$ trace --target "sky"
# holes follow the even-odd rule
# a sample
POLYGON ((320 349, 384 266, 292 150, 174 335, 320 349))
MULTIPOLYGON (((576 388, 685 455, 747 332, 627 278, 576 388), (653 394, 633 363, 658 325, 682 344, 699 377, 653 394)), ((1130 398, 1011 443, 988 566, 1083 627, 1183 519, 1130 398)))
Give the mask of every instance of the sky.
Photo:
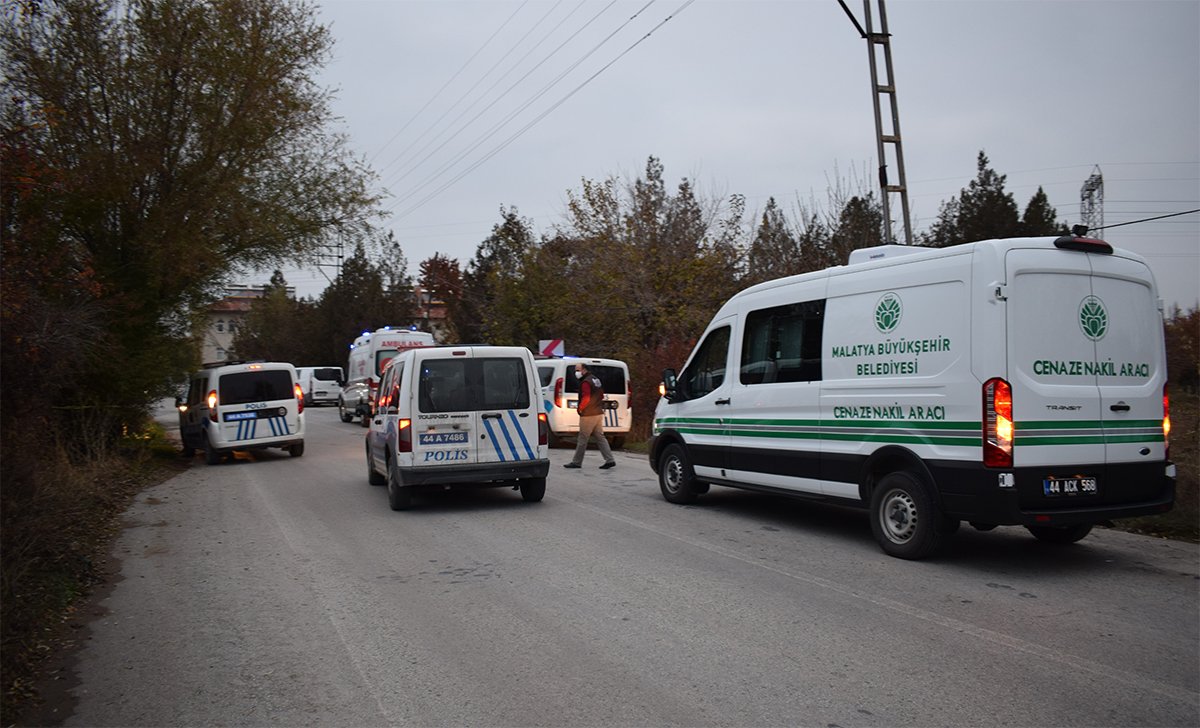
MULTIPOLYGON (((650 155, 661 159, 668 191, 686 177, 703 201, 745 195, 748 222, 755 222, 771 196, 792 219, 799 206, 827 210, 830 189, 876 189, 876 135, 868 47, 838 0, 323 0, 316 9, 335 37, 334 55, 316 82, 334 92, 332 108, 354 154, 370 162, 390 216, 382 225, 395 232, 414 275, 420 262, 440 252, 466 266, 506 209, 515 207, 540 236, 564 224, 568 191, 581 189, 583 179, 630 182, 643 174, 650 155)), ((1081 222, 1081 187, 1095 173, 1103 179, 1103 239, 1147 257, 1168 307, 1200 302, 1200 0, 893 0, 885 3, 913 236, 929 228, 943 202, 957 195, 975 177, 977 154, 983 151, 1022 211, 1040 185, 1065 223, 1081 222)), ((284 270, 300 296, 320 295, 330 270, 284 270)), ((900 198, 891 196, 894 236, 904 238, 900 198)), ((860 25, 867 24, 862 0, 845 0, 860 25)), ((875 31, 882 30, 878 0, 869 0, 875 31)), ((888 152, 890 181, 898 181, 897 160, 888 152)), ((886 80, 882 51, 878 52, 880 78, 886 80)))

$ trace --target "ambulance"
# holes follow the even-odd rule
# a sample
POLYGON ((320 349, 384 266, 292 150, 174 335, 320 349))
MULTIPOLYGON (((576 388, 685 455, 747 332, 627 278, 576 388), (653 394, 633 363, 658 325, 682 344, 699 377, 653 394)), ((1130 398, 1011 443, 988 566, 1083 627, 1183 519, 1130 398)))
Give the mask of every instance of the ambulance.
POLYGON ((340 419, 347 424, 359 416, 363 427, 368 427, 374 400, 380 377, 392 358, 402 351, 418 347, 431 346, 435 343, 432 334, 411 329, 401 329, 388 326, 369 332, 364 332, 351 343, 349 353, 346 382, 338 396, 337 403, 340 419))
POLYGON ((522 347, 481 346, 415 347, 394 358, 382 377, 375 414, 371 418, 365 446, 368 483, 387 486, 389 505, 394 510, 406 510, 412 506, 414 492, 421 487, 511 487, 519 492, 525 502, 542 501, 549 467, 548 431, 541 405, 532 352, 522 347))
POLYGON ((679 374, 665 369, 649 457, 666 501, 686 504, 719 485, 866 507, 874 536, 886 554, 914 560, 934 554, 964 520, 982 531, 1002 525, 1021 525, 1042 541, 1073 544, 1112 519, 1163 513, 1174 505, 1175 469, 1168 456, 1169 425, 1162 311, 1153 276, 1142 258, 1077 230, 1071 236, 980 241, 942 249, 887 245, 852 252, 847 265, 758 284, 735 295, 718 311, 679 374))

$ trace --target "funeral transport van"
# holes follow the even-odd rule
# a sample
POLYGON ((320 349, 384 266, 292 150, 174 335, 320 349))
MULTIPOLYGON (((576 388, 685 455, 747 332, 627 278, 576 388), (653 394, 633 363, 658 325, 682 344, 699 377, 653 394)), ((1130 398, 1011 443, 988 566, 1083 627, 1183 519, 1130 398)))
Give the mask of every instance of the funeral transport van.
POLYGON ((1019 524, 1043 541, 1072 544, 1111 519, 1166 512, 1174 504, 1175 470, 1168 457, 1169 424, 1161 304, 1151 272, 1139 256, 1078 233, 1062 237, 989 240, 940 249, 890 245, 853 251, 847 265, 758 284, 735 295, 718 311, 679 374, 666 369, 649 456, 667 501, 688 504, 715 484, 865 506, 875 538, 888 555, 914 559, 933 554, 963 520, 981 530, 1019 524))
POLYGON ((382 375, 366 440, 367 480, 374 485, 387 485, 389 504, 393 510, 407 510, 412 504, 414 492, 424 487, 513 487, 526 502, 543 500, 549 465, 548 432, 532 353, 521 346, 440 346, 408 349, 392 359, 382 375))

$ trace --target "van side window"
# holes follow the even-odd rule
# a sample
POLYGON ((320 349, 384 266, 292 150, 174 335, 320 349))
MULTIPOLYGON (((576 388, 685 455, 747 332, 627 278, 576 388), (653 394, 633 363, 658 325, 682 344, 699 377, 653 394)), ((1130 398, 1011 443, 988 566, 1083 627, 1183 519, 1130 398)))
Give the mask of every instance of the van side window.
POLYGON ((821 300, 790 304, 750 312, 746 317, 740 368, 740 383, 750 385, 784 382, 801 382, 818 381, 822 378, 821 363, 821 345, 825 302, 821 300))
POLYGON ((395 412, 400 395, 400 387, 404 373, 404 363, 396 363, 388 369, 392 377, 387 393, 387 405, 393 413, 395 412))
POLYGON ((696 399, 711 393, 723 384, 730 340, 730 326, 724 326, 710 332, 700 345, 693 359, 678 379, 680 392, 684 399, 696 399))

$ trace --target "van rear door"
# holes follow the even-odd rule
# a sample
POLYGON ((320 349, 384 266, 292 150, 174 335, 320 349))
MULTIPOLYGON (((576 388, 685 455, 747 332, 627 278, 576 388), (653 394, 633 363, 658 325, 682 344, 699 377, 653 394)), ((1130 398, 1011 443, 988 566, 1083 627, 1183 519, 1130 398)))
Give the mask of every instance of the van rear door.
POLYGON ((414 466, 447 465, 464 465, 478 462, 480 432, 473 404, 470 380, 470 365, 473 355, 470 349, 453 349, 449 357, 438 358, 414 357, 418 377, 414 393, 415 399, 412 448, 414 466))
POLYGON ((478 463, 528 461, 538 459, 538 411, 532 389, 527 361, 517 356, 488 354, 473 359, 468 370, 475 401, 477 430, 478 463))
POLYGON ((1096 346, 1096 359, 1101 365, 1098 377, 1101 419, 1104 427, 1107 464, 1165 461, 1165 444, 1163 436, 1163 389, 1166 378, 1162 320, 1151 275, 1143 262, 1114 255, 1092 257, 1093 271, 1088 327, 1096 346))
MULTIPOLYGON (((1013 462, 1014 467, 1075 465, 1096 469, 1104 467, 1105 451, 1095 343, 1081 324, 1081 313, 1092 295, 1090 254, 1072 250, 1019 248, 1008 251, 1005 259, 1007 282, 1007 339, 1009 383, 1012 387, 1014 431, 1013 462)), ((1099 476, 1098 472, 1076 469, 1060 472, 1047 466, 1046 477, 1099 476)))
POLYGON ((222 441, 235 442, 289 436, 299 433, 299 409, 294 389, 294 380, 290 369, 265 368, 252 364, 243 371, 221 373, 219 380, 219 418, 217 423, 222 441))

